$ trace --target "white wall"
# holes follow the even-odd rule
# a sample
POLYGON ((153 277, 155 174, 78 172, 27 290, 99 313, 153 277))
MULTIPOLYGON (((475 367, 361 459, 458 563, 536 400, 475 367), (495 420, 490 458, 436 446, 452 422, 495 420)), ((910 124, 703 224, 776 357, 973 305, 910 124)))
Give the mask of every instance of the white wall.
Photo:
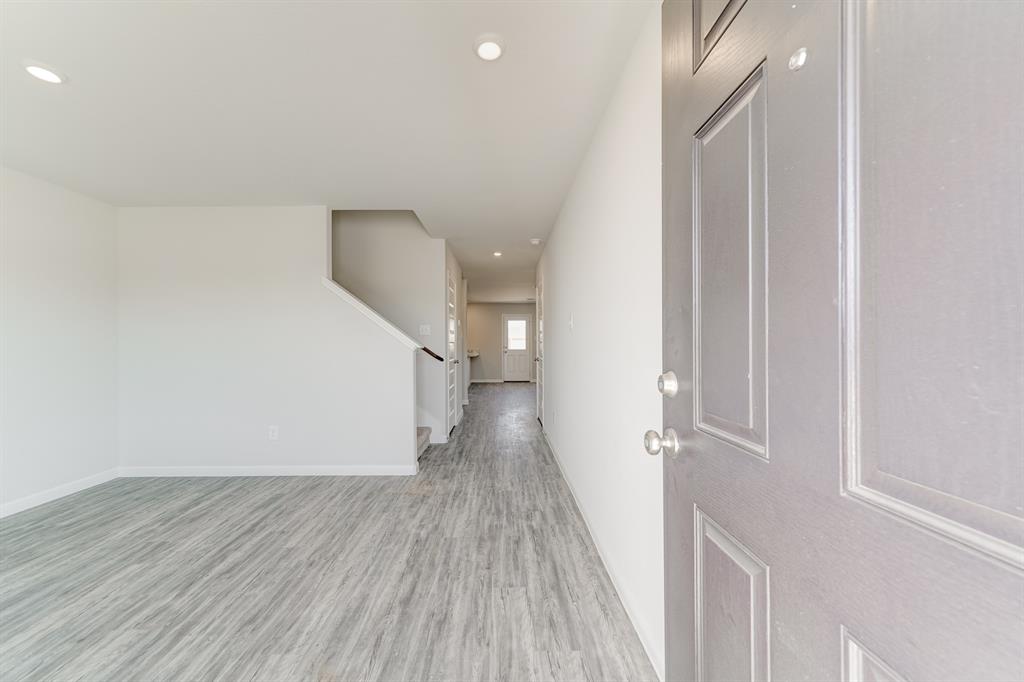
POLYGON ((116 445, 116 317, 115 210, 108 205, 4 167, 0 174, 0 414, 0 514, 7 515, 114 477, 118 461, 116 445))
POLYGON ((534 303, 470 303, 467 310, 468 324, 468 348, 476 350, 480 353, 479 357, 470 360, 471 374, 472 381, 483 382, 502 381, 503 345, 502 314, 530 315, 527 352, 530 358, 531 380, 536 379, 536 365, 533 361, 536 329, 535 311, 536 307, 534 303))
POLYGON ((535 273, 526 273, 524 281, 510 281, 494 280, 477 277, 469 277, 468 297, 470 302, 493 303, 517 303, 532 300, 535 296, 535 273))
POLYGON ((301 207, 185 208, 127 208, 118 210, 119 323, 118 330, 119 449, 123 472, 129 475, 171 474, 322 473, 415 473, 413 353, 326 288, 320 279, 327 273, 330 215, 326 207, 301 207), (269 440, 269 426, 278 426, 279 440, 269 440))
MULTIPOLYGON (((333 278, 409 335, 440 355, 445 355, 445 241, 429 236, 414 213, 410 211, 332 211, 333 242, 333 278), (429 326, 430 334, 420 334, 421 325, 429 326)), ((443 443, 447 441, 446 384, 445 364, 419 351, 417 359, 417 381, 418 425, 431 427, 431 443, 443 443)))
POLYGON ((660 7, 654 7, 646 23, 543 252, 538 274, 543 283, 545 326, 545 430, 622 599, 656 667, 663 675, 664 659, 662 460, 646 454, 641 443, 645 429, 661 427, 662 407, 655 381, 661 370, 661 194, 660 7))

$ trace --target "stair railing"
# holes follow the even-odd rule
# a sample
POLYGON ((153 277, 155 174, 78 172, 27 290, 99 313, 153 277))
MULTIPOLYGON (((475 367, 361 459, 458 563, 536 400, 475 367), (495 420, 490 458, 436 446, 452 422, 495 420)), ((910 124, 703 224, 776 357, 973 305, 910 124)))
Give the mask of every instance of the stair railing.
POLYGON ((430 356, 439 361, 444 362, 444 358, 425 346, 421 346, 420 349, 430 356))

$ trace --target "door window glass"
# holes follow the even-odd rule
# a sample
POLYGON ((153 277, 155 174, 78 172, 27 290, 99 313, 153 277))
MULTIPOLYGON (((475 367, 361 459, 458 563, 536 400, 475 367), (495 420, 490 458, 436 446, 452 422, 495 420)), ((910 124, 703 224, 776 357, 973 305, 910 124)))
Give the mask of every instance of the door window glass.
POLYGON ((506 343, 508 350, 527 350, 527 334, 526 329, 527 325, 526 320, 507 320, 506 343))

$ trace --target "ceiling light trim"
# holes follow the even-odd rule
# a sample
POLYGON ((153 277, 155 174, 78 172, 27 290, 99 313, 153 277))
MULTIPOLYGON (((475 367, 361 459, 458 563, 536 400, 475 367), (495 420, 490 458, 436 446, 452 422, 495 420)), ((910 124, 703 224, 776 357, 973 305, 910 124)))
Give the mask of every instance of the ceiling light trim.
POLYGON ((66 84, 68 80, 67 76, 59 70, 47 64, 36 60, 26 59, 23 63, 25 71, 34 78, 45 83, 56 85, 66 84))
POLYGON ((477 57, 484 61, 489 62, 497 61, 505 54, 505 45, 501 38, 497 34, 489 33, 478 37, 474 44, 474 51, 477 57))

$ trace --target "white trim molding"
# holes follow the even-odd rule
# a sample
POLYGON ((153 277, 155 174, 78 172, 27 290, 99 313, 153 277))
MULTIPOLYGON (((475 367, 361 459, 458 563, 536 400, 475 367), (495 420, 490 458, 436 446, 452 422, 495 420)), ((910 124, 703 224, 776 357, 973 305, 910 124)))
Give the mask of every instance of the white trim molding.
POLYGON ((51 488, 47 490, 0 504, 0 519, 102 484, 118 478, 159 477, 236 477, 359 476, 415 476, 418 472, 418 464, 405 465, 324 465, 216 466, 124 467, 112 469, 51 488))
POLYGON ((322 277, 322 283, 329 290, 379 326, 404 345, 413 350, 421 349, 421 344, 378 313, 346 289, 327 277, 322 277))
POLYGON ((269 465, 247 466, 166 466, 144 467, 124 467, 119 470, 119 476, 127 478, 144 477, 255 477, 336 476, 411 476, 417 474, 418 468, 416 464, 410 465, 269 465))
POLYGON ((0 518, 8 516, 73 494, 118 478, 120 472, 116 467, 99 473, 56 486, 46 490, 11 501, 0 504, 0 518))

